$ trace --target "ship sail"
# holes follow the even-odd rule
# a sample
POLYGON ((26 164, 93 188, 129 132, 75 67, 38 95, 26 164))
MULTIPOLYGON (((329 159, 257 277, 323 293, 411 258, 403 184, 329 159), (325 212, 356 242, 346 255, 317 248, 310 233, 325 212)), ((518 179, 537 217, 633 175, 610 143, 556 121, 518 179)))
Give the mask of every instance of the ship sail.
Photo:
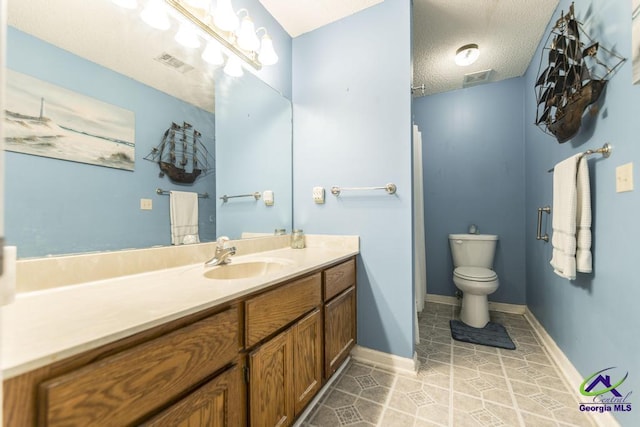
POLYGON ((575 17, 574 4, 572 3, 567 13, 562 12, 548 36, 540 61, 539 76, 534 85, 538 104, 535 122, 544 132, 555 136, 559 143, 565 142, 577 134, 581 126, 583 114, 588 107, 596 102, 604 90, 608 77, 624 62, 624 58, 604 48, 584 31, 582 24, 575 17), (617 61, 612 67, 597 57, 600 51, 604 51, 608 59, 617 61), (545 57, 547 64, 543 64, 545 57))
POLYGON ((164 133, 160 144, 151 151, 144 159, 158 163, 160 170, 159 177, 168 176, 172 182, 192 184, 197 178, 202 177, 214 172, 214 164, 213 157, 202 141, 202 134, 186 121, 181 125, 174 123, 164 133))

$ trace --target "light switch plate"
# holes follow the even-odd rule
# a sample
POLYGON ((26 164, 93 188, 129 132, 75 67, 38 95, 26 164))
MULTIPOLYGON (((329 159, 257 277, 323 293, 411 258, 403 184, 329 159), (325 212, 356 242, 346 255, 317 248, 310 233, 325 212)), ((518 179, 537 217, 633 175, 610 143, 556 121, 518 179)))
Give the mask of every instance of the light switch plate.
POLYGON ((633 191, 634 187, 633 182, 633 163, 630 162, 624 165, 618 166, 616 169, 616 192, 622 192, 633 191))
POLYGON ((325 191, 323 187, 317 186, 313 188, 313 199, 316 204, 324 204, 325 202, 325 191))
POLYGON ((143 210, 152 210, 152 199, 146 199, 142 198, 144 199, 140 199, 140 209, 143 210))

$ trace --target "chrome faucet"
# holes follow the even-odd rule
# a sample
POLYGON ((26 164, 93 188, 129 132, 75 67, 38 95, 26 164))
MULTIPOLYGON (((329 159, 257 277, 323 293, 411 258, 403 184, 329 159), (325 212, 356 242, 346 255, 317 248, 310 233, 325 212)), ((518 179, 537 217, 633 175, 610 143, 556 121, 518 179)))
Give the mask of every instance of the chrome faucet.
POLYGON ((236 248, 234 247, 225 248, 225 245, 229 238, 225 236, 220 236, 216 241, 216 248, 215 252, 214 257, 209 260, 205 262, 205 266, 213 266, 224 265, 231 262, 230 256, 236 254, 236 248))

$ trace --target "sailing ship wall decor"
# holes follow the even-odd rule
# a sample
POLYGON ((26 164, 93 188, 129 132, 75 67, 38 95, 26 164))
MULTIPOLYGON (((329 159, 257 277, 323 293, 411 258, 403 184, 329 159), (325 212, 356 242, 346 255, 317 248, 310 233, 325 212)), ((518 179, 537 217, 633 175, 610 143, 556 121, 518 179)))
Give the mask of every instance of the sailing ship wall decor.
POLYGON ((159 145, 153 149, 144 159, 158 163, 160 170, 159 177, 167 175, 171 181, 184 184, 191 184, 198 178, 214 172, 214 162, 211 154, 202 141, 202 134, 186 121, 181 125, 174 123, 166 130, 159 145))
POLYGON ((535 86, 537 105, 535 124, 545 132, 556 137, 559 143, 564 143, 576 135, 581 127, 583 114, 590 105, 592 109, 603 91, 609 78, 626 59, 609 50, 589 36, 575 16, 574 3, 572 3, 567 13, 562 12, 548 36, 541 57, 537 80, 535 86))

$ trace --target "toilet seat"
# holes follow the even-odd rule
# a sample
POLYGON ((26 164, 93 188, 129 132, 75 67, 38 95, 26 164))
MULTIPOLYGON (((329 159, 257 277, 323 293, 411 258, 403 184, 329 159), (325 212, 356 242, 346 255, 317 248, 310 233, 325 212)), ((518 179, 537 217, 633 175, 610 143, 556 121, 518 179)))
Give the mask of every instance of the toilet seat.
POLYGON ((482 282, 491 282, 497 280, 497 274, 492 270, 487 268, 470 266, 463 266, 455 268, 454 272, 454 276, 467 280, 471 281, 482 282))

